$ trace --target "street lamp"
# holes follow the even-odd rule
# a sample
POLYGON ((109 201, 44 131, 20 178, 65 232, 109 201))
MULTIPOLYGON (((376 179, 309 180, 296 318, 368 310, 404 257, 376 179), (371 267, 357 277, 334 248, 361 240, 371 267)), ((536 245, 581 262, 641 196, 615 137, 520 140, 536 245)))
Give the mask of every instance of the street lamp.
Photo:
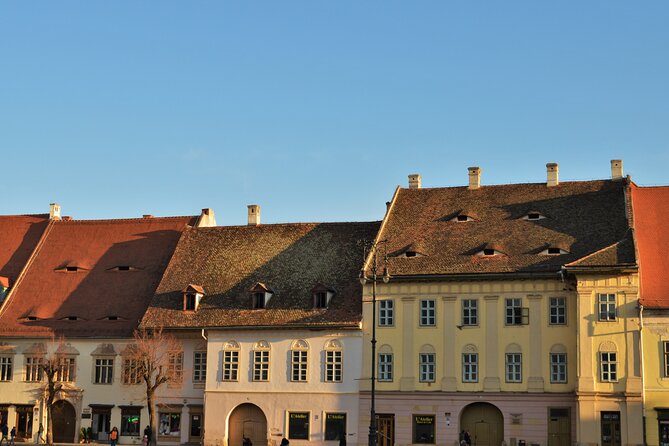
POLYGON ((370 251, 371 259, 369 270, 371 277, 367 277, 365 267, 360 271, 360 283, 364 286, 367 282, 371 282, 372 286, 372 327, 371 350, 371 405, 370 409, 369 446, 377 446, 377 424, 375 410, 375 395, 376 373, 376 289, 376 285, 379 279, 377 275, 378 269, 378 248, 381 243, 384 247, 383 264, 383 273, 381 280, 385 283, 389 283, 390 277, 387 266, 387 252, 385 248, 388 240, 380 240, 364 246, 365 256, 365 262, 367 258, 366 254, 370 251))

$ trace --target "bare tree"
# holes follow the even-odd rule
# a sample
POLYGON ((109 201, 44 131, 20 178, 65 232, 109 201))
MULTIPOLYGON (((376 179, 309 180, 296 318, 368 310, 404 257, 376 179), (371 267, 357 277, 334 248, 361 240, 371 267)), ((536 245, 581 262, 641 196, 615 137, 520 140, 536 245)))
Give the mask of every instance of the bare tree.
POLYGON ((181 382, 183 374, 183 349, 181 343, 172 335, 164 332, 162 328, 152 330, 143 329, 134 331, 134 344, 129 347, 126 359, 130 369, 123 372, 133 374, 145 384, 147 405, 149 416, 149 423, 151 431, 150 441, 154 446, 156 442, 157 425, 156 412, 154 400, 157 389, 165 383, 172 383, 181 382))

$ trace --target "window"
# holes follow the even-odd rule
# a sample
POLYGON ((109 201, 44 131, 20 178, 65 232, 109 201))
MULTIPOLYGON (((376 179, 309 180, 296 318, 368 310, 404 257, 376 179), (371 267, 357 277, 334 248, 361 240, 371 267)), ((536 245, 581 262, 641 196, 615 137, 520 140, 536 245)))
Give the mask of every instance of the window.
POLYGON ((551 297, 549 300, 549 321, 551 325, 562 325, 566 324, 566 299, 563 297, 551 297))
POLYGON ((615 294, 598 294, 598 315, 599 321, 616 321, 616 298, 615 294))
POLYGON ((393 380, 393 353, 379 353, 378 362, 378 380, 388 382, 393 380))
POLYGON ((254 293, 253 296, 253 308, 256 309, 261 309, 265 308, 265 294, 264 292, 260 292, 258 293, 254 293))
POLYGON ((379 303, 379 326, 390 326, 394 325, 394 300, 380 300, 379 303))
POLYGON ((325 381, 328 382, 342 382, 342 350, 329 350, 325 352, 326 354, 325 381))
POLYGON ((420 326, 434 326, 436 318, 435 313, 435 300, 420 300, 420 326))
POLYGON ((522 382, 522 353, 506 353, 505 367, 506 369, 506 382, 513 383, 518 383, 522 382))
POLYGON ((551 383, 567 383, 567 357, 566 353, 550 353, 550 368, 551 378, 550 376, 551 383))
POLYGON ((164 436, 176 437, 180 437, 181 430, 180 427, 180 422, 181 414, 177 412, 173 412, 167 413, 161 412, 159 415, 159 419, 158 434, 164 436))
POLYGON ((269 360, 270 354, 269 350, 255 350, 253 358, 254 358, 253 367, 253 381, 269 381, 269 360))
POLYGON ((617 352, 600 352, 601 379, 602 382, 617 382, 617 352))
POLYGON ((529 322, 529 309, 522 307, 522 298, 506 298, 505 301, 506 318, 505 319, 506 325, 527 325, 529 322))
POLYGON ((125 436, 140 436, 140 431, 141 421, 140 419, 141 407, 133 407, 121 406, 121 431, 120 435, 125 436))
POLYGON ((195 293, 186 293, 184 299, 184 310, 187 311, 195 311, 196 309, 196 297, 195 293))
POLYGON ((288 412, 288 439, 309 440, 309 421, 310 417, 308 412, 288 412))
POLYGON ((435 353, 421 353, 419 356, 419 382, 435 382, 435 353))
POLYGON ((0 356, 0 381, 12 381, 13 361, 13 356, 0 356))
POLYGON ((317 308, 327 308, 328 305, 327 292, 318 292, 314 294, 314 307, 317 308))
POLYGON ((478 382, 478 353, 462 353, 462 382, 478 382))
POLYGON ((413 443, 418 444, 435 444, 435 415, 413 415, 413 443))
POLYGON ((193 375, 193 382, 198 383, 204 383, 206 379, 206 371, 207 353, 204 351, 200 351, 198 352, 194 352, 193 375))
POLYGON ((325 440, 327 441, 340 440, 342 437, 345 438, 346 432, 346 413, 326 413, 325 418, 325 440))
POLYGON ((462 326, 473 326, 478 325, 478 307, 476 299, 462 299, 462 326))
POLYGON ((170 352, 168 356, 168 360, 169 364, 168 370, 171 377, 171 382, 176 383, 181 382, 183 375, 183 352, 170 352))
POLYGON ((113 378, 113 368, 114 358, 95 358, 95 369, 94 384, 112 384, 113 378))
POLYGON ((42 380, 42 371, 41 367, 43 363, 44 358, 40 356, 30 356, 25 358, 25 381, 30 382, 37 382, 42 380))
POLYGON ((123 364, 122 383, 128 385, 135 385, 140 383, 142 378, 140 362, 136 359, 125 357, 127 358, 123 358, 123 364))
POLYGON ((222 381, 238 381, 239 357, 239 350, 225 350, 223 353, 223 372, 222 381))
POLYGON ((664 377, 669 377, 669 341, 664 341, 663 344, 664 367, 664 377))
POLYGON ((58 361, 58 369, 56 375, 55 380, 61 382, 73 382, 75 379, 75 375, 76 365, 74 357, 61 357, 58 361))
POLYGON ((291 355, 291 380, 295 382, 307 382, 308 351, 304 350, 292 350, 291 355))

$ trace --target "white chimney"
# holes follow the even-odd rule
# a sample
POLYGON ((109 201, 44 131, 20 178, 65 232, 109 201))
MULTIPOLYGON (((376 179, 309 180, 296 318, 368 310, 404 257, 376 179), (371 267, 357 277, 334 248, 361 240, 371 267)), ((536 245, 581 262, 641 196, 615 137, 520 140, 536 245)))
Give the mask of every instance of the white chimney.
POLYGON ((55 203, 51 203, 50 206, 50 210, 49 214, 51 220, 60 220, 61 218, 61 207, 59 204, 55 203))
POLYGON ((214 211, 212 208, 203 208, 199 217, 196 224, 196 227, 215 227, 216 223, 214 211))
POLYGON ((260 206, 258 205, 248 205, 248 225, 251 226, 256 226, 260 224, 260 206))
POLYGON ((409 188, 412 189, 416 189, 421 188, 421 175, 419 174, 410 174, 409 176, 408 174, 409 184, 409 188))
POLYGON ((559 185, 559 168, 557 163, 546 163, 547 173, 547 187, 553 187, 559 185))
POLYGON ((623 161, 621 160, 611 160, 611 178, 614 179, 619 179, 623 178, 623 161))
POLYGON ((468 189, 474 190, 475 189, 479 189, 480 187, 481 171, 480 167, 474 166, 476 167, 470 167, 468 168, 469 176, 469 182, 468 189))

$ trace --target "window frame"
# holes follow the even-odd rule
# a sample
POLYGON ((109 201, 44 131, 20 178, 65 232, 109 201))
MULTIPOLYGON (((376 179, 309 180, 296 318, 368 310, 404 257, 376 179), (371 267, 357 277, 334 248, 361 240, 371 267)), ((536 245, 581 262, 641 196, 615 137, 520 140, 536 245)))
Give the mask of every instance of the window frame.
POLYGON ((462 359, 462 383, 479 383, 479 375, 478 370, 479 366, 478 357, 478 352, 463 352, 461 357, 462 359))
POLYGON ((172 379, 170 381, 171 384, 179 384, 183 382, 184 362, 184 351, 173 351, 168 353, 168 367, 169 373, 172 379))
POLYGON ((436 444, 436 418, 435 414, 412 414, 412 444, 436 444), (426 442, 419 439, 419 430, 417 426, 419 425, 432 426, 429 430, 429 437, 426 442), (425 418, 425 422, 419 422, 418 417, 425 418), (431 418, 431 422, 426 422, 430 420, 431 418))
POLYGON ((506 352, 505 355, 505 382, 510 383, 522 383, 522 353, 518 352, 506 352))
POLYGON ((30 356, 24 356, 24 363, 25 368, 24 381, 26 382, 41 382, 43 379, 43 366, 45 357, 41 355, 32 355, 30 356))
POLYGON ((597 293, 597 313, 598 321, 603 322, 613 322, 617 321, 617 297, 615 293, 597 293))
POLYGON ((14 355, 0 355, 0 382, 9 382, 13 381, 14 369, 14 355))
POLYGON ((393 382, 393 352, 380 352, 378 355, 378 363, 377 380, 380 382, 393 382))
POLYGON ((556 384, 564 384, 568 382, 567 352, 552 352, 549 354, 550 370, 550 382, 556 384))
POLYGON ((76 378, 76 357, 69 355, 60 355, 57 359, 58 363, 58 368, 54 377, 56 382, 75 382, 76 378))
POLYGON ((287 438, 297 440, 309 440, 311 435, 310 422, 311 416, 311 412, 301 411, 288 411, 287 414, 287 438), (292 419, 300 420, 301 419, 306 419, 306 423, 303 425, 306 429, 306 437, 304 433, 300 433, 300 435, 296 435, 297 433, 293 430, 298 427, 293 425, 292 419), (294 414, 296 417, 292 418, 294 414))
POLYGON ((308 349, 301 349, 291 349, 291 371, 290 378, 291 382, 308 382, 308 349))
POLYGON ((520 326, 529 324, 529 312, 527 307, 523 307, 523 298, 505 298, 505 326, 520 326))
POLYGON ((669 341, 663 341, 663 346, 664 368, 664 378, 669 378, 669 341))
POLYGON ((325 412, 324 419, 324 441, 333 441, 340 440, 339 436, 343 433, 346 437, 347 429, 347 412, 325 412))
POLYGON ((240 349, 223 349, 223 364, 221 378, 221 382, 239 382, 239 365, 240 349))
POLYGON ((121 426, 119 436, 134 436, 136 437, 140 435, 141 423, 141 411, 142 407, 139 406, 135 407, 121 406, 121 426), (138 416, 138 421, 136 424, 137 430, 136 432, 129 430, 124 430, 126 427, 135 425, 135 423, 131 423, 124 420, 124 418, 128 418, 138 416))
POLYGON ((269 382, 270 360, 270 349, 253 349, 253 359, 252 382, 269 382))
POLYGON ((93 359, 93 384, 100 385, 109 385, 113 384, 114 376, 114 357, 106 356, 95 356, 93 359))
POLYGON ((383 327, 394 326, 394 301, 391 299, 378 300, 379 306, 378 326, 383 327))
POLYGON ((331 383, 339 383, 343 381, 343 351, 340 349, 327 349, 325 352, 324 382, 331 383))
POLYGON ((436 382, 436 353, 432 352, 423 352, 419 354, 419 382, 424 383, 432 383, 436 382))
POLYGON ((436 299, 421 299, 419 306, 419 326, 424 327, 432 327, 436 326, 436 299))
POLYGON ((193 367, 192 382, 196 384, 204 384, 206 381, 207 357, 207 350, 198 350, 193 352, 193 367))
POLYGON ((461 310, 461 326, 479 326, 478 317, 478 299, 462 299, 461 310))
POLYGON ((613 351, 599 351, 600 369, 600 382, 606 382, 613 383, 618 382, 617 367, 617 352, 613 351))
POLYGON ((567 301, 565 297, 558 296, 554 297, 549 297, 549 325, 567 325, 567 301))
POLYGON ((143 380, 141 370, 141 361, 131 357, 123 357, 122 360, 123 367, 122 368, 122 376, 121 381, 123 385, 136 385, 140 384, 143 380))

